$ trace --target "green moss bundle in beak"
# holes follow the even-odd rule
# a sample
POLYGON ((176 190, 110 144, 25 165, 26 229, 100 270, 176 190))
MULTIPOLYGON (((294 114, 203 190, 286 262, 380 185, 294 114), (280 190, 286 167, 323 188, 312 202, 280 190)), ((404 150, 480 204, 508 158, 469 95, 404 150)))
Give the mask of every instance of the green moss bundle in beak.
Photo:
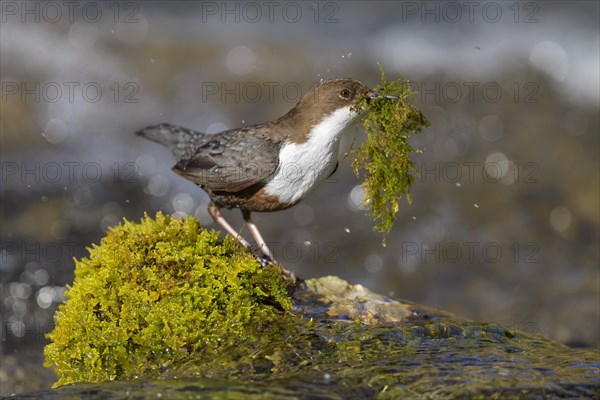
MULTIPOLYGON (((367 140, 354 150, 353 170, 357 177, 364 176, 363 187, 365 195, 364 204, 370 208, 370 215, 376 223, 374 229, 385 234, 391 230, 399 207, 398 202, 404 196, 411 203, 411 188, 417 169, 411 158, 411 153, 421 152, 408 143, 409 136, 431 125, 418 109, 407 101, 413 93, 408 86, 408 82, 400 78, 389 82, 385 77, 383 69, 380 65, 382 83, 374 89, 375 93, 364 98, 356 107, 367 135, 367 140)), ((385 235, 383 244, 385 247, 385 235)))

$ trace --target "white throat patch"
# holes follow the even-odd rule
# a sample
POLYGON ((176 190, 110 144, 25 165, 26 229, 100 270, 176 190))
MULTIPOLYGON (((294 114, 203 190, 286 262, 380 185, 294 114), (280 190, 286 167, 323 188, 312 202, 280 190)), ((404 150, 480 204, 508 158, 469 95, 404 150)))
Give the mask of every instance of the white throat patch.
POLYGON ((268 194, 277 196, 282 203, 292 204, 302 199, 320 183, 328 178, 334 170, 338 160, 339 144, 342 130, 356 117, 357 113, 351 110, 349 106, 337 110, 328 117, 311 129, 308 140, 301 144, 287 143, 282 146, 280 153, 279 166, 268 182, 265 188, 268 194))

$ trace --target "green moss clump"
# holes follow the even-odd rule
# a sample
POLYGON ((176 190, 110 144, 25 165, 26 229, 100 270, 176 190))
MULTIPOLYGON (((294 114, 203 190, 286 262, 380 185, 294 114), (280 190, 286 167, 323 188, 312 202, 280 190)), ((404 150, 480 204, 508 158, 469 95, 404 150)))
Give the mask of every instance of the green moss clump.
POLYGON ((357 177, 364 176, 363 187, 365 195, 364 204, 370 207, 370 215, 376 223, 374 230, 386 233, 392 228, 398 208, 398 202, 404 195, 410 205, 411 199, 411 188, 417 168, 410 157, 412 153, 420 152, 408 143, 409 135, 419 132, 430 124, 418 109, 408 102, 408 98, 413 94, 408 85, 408 81, 400 79, 389 81, 385 78, 383 69, 380 65, 382 83, 373 90, 381 96, 375 99, 363 99, 356 107, 368 137, 364 143, 354 150, 353 170, 357 177), (390 99, 385 96, 394 96, 398 99, 390 99))
POLYGON ((275 331, 267 328, 258 335, 251 335, 255 340, 242 340, 210 357, 200 352, 195 352, 160 373, 140 375, 135 381, 118 381, 64 386, 55 390, 16 397, 54 399, 60 398, 197 399, 294 399, 307 397, 323 399, 365 398, 372 399, 453 399, 600 398, 598 352, 594 349, 572 349, 536 334, 487 323, 479 323, 458 318, 448 313, 412 303, 392 299, 369 291, 361 285, 352 285, 336 277, 305 280, 305 287, 294 294, 294 308, 282 319, 272 324, 280 327, 275 331))
POLYGON ((75 280, 67 292, 68 301, 59 307, 55 329, 47 335, 51 342, 45 349, 46 366, 54 365, 60 378, 54 386, 83 381, 90 382, 129 378, 137 375, 157 373, 193 354, 209 361, 218 352, 241 341, 250 342, 266 330, 275 329, 291 307, 288 283, 277 266, 261 267, 250 252, 242 248, 230 237, 221 242, 217 231, 205 231, 193 217, 186 220, 174 219, 159 213, 154 220, 146 215, 139 224, 127 221, 110 230, 99 246, 93 244, 86 259, 76 260, 75 280))

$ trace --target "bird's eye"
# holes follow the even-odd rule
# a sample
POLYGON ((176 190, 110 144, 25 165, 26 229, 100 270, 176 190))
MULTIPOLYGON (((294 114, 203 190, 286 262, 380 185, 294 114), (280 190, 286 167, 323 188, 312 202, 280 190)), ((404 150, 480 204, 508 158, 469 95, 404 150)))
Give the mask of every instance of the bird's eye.
POLYGON ((343 89, 340 91, 340 95, 341 97, 346 99, 350 97, 350 90, 348 89, 343 89))

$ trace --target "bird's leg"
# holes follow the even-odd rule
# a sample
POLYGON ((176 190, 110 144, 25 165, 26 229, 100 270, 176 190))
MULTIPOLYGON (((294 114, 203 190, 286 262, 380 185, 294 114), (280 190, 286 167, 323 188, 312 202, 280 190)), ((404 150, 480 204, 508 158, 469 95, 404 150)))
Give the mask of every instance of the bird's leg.
MULTIPOLYGON (((268 264, 272 264, 274 262, 272 254, 269 249, 257 228, 250 218, 250 211, 242 210, 243 215, 246 222, 263 255, 263 258, 256 257, 263 267, 268 264)), ((211 202, 208 207, 208 212, 215 222, 218 224, 237 240, 244 247, 252 251, 251 244, 247 241, 236 231, 229 224, 222 216, 218 206, 211 202)), ((296 278, 294 273, 283 268, 281 269, 286 278, 292 282, 296 283, 296 278)))
MULTIPOLYGON (((251 233, 264 256, 264 260, 268 263, 274 264, 274 259, 271 252, 259 231, 257 227, 252 220, 250 211, 243 209, 242 210, 243 217, 246 222, 251 233)), ((296 277, 294 273, 284 268, 283 266, 279 265, 281 269, 284 276, 293 283, 296 283, 296 277)), ((261 265, 263 262, 261 260, 261 265)))
POLYGON ((208 207, 208 212, 215 222, 221 226, 224 229, 231 235, 239 241, 241 245, 250 250, 251 250, 251 246, 249 242, 244 239, 239 233, 232 228, 227 221, 223 218, 221 214, 218 206, 211 202, 208 207))
POLYGON ((242 209, 243 218, 247 224, 249 229, 257 244, 260 250, 267 259, 271 261, 274 259, 271 252, 259 231, 257 227, 252 220, 250 211, 242 209))

